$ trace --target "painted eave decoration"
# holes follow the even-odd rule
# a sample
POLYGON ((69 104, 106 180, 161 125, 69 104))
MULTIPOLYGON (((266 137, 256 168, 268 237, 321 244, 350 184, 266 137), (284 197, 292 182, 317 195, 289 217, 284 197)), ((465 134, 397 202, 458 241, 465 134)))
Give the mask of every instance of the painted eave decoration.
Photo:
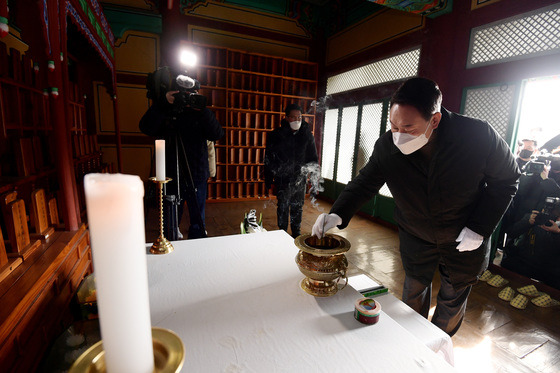
POLYGON ((432 18, 451 12, 452 8, 452 0, 368 0, 378 4, 399 10, 413 13, 432 18))
POLYGON ((96 49, 104 61, 112 71, 114 67, 114 45, 115 39, 107 21, 97 0, 72 0, 67 2, 67 12, 75 22, 82 33, 87 37, 90 42, 96 49))

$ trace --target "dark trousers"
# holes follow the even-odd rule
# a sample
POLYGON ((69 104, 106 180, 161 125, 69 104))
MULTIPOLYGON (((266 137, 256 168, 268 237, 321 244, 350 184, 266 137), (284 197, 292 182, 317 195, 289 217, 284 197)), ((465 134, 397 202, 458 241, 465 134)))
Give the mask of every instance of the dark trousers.
POLYGON ((284 184, 277 185, 277 199, 278 203, 277 208, 277 220, 279 228, 287 231, 289 221, 291 228, 292 236, 295 237, 299 235, 300 231, 306 187, 305 179, 298 179, 296 181, 284 184))
POLYGON ((456 244, 444 248, 428 243, 400 230, 399 234, 401 250, 401 255, 406 274, 403 289, 403 301, 422 316, 428 318, 432 293, 432 280, 437 268, 439 271, 441 284, 437 299, 436 309, 431 322, 451 336, 457 332, 463 320, 467 303, 467 299, 473 285, 466 285, 459 287, 453 286, 448 269, 438 254, 438 250, 456 250, 456 244))
POLYGON ((203 180, 194 183, 196 190, 194 197, 191 193, 187 193, 186 189, 181 191, 181 197, 184 201, 179 204, 178 213, 178 220, 180 225, 184 208, 184 202, 186 202, 189 213, 190 223, 188 234, 188 239, 192 239, 206 237, 205 227, 200 223, 196 217, 199 212, 203 223, 205 222, 205 205, 207 194, 207 180, 203 180), (195 204, 196 204, 198 204, 198 211, 195 204))
MULTIPOLYGON (((472 286, 468 286, 458 291, 453 288, 444 265, 440 262, 439 269, 441 284, 437 297, 437 305, 431 322, 451 336, 455 335, 461 324, 465 313, 467 302, 472 286)), ((406 274, 403 290, 403 301, 413 309, 424 317, 428 318, 432 293, 432 284, 427 286, 411 277, 406 274)))

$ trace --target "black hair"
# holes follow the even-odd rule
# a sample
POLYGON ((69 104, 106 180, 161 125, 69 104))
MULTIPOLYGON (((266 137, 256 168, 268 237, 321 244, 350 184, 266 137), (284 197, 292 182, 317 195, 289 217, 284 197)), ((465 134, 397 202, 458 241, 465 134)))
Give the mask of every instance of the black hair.
POLYGON ((164 66, 159 68, 155 71, 153 73, 149 73, 147 77, 146 87, 147 89, 147 98, 151 99, 160 103, 166 103, 167 101, 165 97, 166 92, 172 90, 177 73, 175 70, 167 66, 164 66))
POLYGON ((429 79, 419 77, 415 77, 404 82, 393 95, 390 101, 390 108, 395 104, 412 106, 417 109, 424 119, 429 120, 433 114, 441 111, 442 94, 436 82, 429 79))
MULTIPOLYGON (((521 143, 528 141, 534 142, 533 143, 533 144, 536 148, 537 146, 537 141, 533 139, 524 138, 526 139, 522 139, 521 142, 521 143)), ((522 145, 524 144, 520 144, 522 145)))
POLYGON ((289 116, 291 111, 293 110, 297 110, 303 113, 302 108, 297 104, 291 103, 293 104, 288 104, 285 109, 285 115, 288 116, 289 116))

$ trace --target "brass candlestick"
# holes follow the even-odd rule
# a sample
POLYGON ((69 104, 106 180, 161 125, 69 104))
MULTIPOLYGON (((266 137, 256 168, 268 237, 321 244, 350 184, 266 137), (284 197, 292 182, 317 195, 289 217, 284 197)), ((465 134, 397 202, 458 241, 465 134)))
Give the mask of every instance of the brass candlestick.
POLYGON ((174 249, 171 243, 165 237, 163 231, 163 184, 168 183, 172 178, 167 178, 164 180, 157 180, 154 176, 149 180, 158 184, 160 205, 160 234, 156 241, 153 244, 150 250, 151 253, 156 254, 164 254, 172 252, 174 249))
MULTIPOLYGON (((154 373, 175 373, 180 371, 183 365, 185 356, 185 351, 184 346, 181 340, 174 332, 162 328, 152 327, 152 334, 155 370, 154 373)), ((68 372, 73 373, 103 373, 107 372, 105 360, 105 350, 104 352, 102 341, 99 341, 83 353, 74 363, 68 372)))

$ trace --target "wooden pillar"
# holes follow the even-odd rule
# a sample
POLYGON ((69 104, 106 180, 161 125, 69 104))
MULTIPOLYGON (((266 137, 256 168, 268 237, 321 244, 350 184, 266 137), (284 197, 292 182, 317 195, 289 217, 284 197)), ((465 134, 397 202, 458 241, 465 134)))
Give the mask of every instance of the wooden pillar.
POLYGON ((117 171, 123 173, 122 164, 122 152, 121 136, 119 119, 118 110, 118 98, 116 94, 117 90, 116 75, 117 74, 113 73, 113 108, 114 116, 116 144, 117 162, 117 171))
POLYGON ((54 128, 55 150, 55 162, 60 186, 63 209, 62 213, 64 222, 68 230, 77 230, 79 226, 79 215, 76 213, 77 209, 75 197, 76 187, 73 166, 73 161, 70 150, 69 132, 66 115, 66 94, 64 90, 66 86, 63 74, 66 70, 62 66, 61 53, 63 51, 62 40, 66 40, 62 34, 66 29, 66 1, 52 0, 47 0, 47 9, 49 20, 49 34, 51 50, 47 52, 50 60, 54 61, 54 70, 48 72, 50 111, 50 119, 54 128), (58 92, 58 97, 53 94, 55 88, 58 92))
MULTIPOLYGON (((62 89, 64 94, 62 95, 65 118, 65 122, 67 141, 67 149, 70 162, 70 176, 73 184, 72 188, 74 203, 74 210, 76 215, 77 223, 76 230, 81 224, 81 209, 79 203, 78 193, 76 183, 75 169, 73 160, 71 131, 72 123, 72 119, 70 116, 70 110, 67 110, 70 106, 68 93, 70 90, 68 65, 67 36, 66 32, 60 32, 61 69, 62 79, 64 85, 62 89)), ((63 1, 62 9, 59 13, 59 18, 60 30, 66 30, 67 26, 67 21, 66 12, 64 11, 65 5, 63 1)))

